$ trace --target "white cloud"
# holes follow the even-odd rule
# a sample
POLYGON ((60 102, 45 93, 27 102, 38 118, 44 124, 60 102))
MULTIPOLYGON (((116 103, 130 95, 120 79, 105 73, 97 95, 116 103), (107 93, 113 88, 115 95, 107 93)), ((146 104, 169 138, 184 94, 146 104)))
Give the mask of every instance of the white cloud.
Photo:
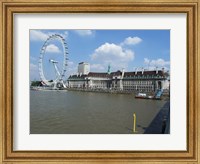
POLYGON ((170 65, 170 62, 168 61, 166 61, 162 59, 158 59, 156 60, 152 60, 150 63, 150 65, 154 65, 157 66, 155 65, 160 66, 166 66, 170 65))
POLYGON ((144 64, 150 65, 148 64, 150 64, 150 60, 148 58, 144 58, 144 64))
POLYGON ((158 59, 151 60, 147 58, 144 58, 144 64, 146 64, 149 68, 150 69, 156 69, 154 68, 159 67, 168 68, 170 65, 170 61, 165 61, 165 60, 160 58, 158 59))
POLYGON ((30 40, 33 41, 45 41, 48 37, 49 36, 45 33, 39 30, 30 30, 30 40))
POLYGON ((43 32, 40 30, 30 30, 30 40, 33 41, 46 41, 46 39, 50 36, 54 34, 58 34, 62 36, 62 37, 66 39, 68 36, 68 31, 58 32, 57 31, 53 32, 43 32))
POLYGON ((90 68, 91 70, 91 72, 96 71, 105 71, 105 67, 101 64, 91 64, 90 68))
POLYGON ((30 60, 34 62, 35 60, 36 62, 37 58, 32 56, 30 56, 30 60))
POLYGON ((59 48, 55 45, 53 44, 49 44, 46 48, 46 52, 53 53, 60 53, 61 52, 59 48))
POLYGON ((94 34, 95 33, 91 30, 75 30, 76 33, 81 36, 89 36, 94 34))
POLYGON ((56 34, 60 35, 65 39, 67 39, 68 35, 68 31, 66 31, 60 32, 57 31, 53 32, 48 32, 47 35, 50 36, 56 34))
POLYGON ((64 31, 64 37, 67 38, 69 34, 68 31, 64 31))
POLYGON ((73 66, 74 64, 74 62, 70 61, 67 62, 68 66, 73 66))
POLYGON ((30 71, 34 71, 39 69, 38 68, 37 65, 30 63, 30 71))
POLYGON ((141 41, 142 43, 142 39, 138 37, 128 37, 120 44, 123 45, 135 45, 140 43, 141 41))
POLYGON ((110 44, 111 43, 106 43, 97 48, 93 54, 91 56, 92 60, 103 60, 110 61, 114 60, 118 59, 116 60, 126 61, 133 60, 134 58, 134 52, 128 49, 123 49, 122 47, 112 43, 110 44))
POLYGON ((32 80, 36 80, 34 79, 39 80, 39 77, 38 66, 34 64, 30 63, 30 79, 32 80))
POLYGON ((96 65, 96 69, 98 68, 97 66, 99 66, 99 71, 102 71, 103 68, 107 68, 108 64, 112 65, 111 66, 112 71, 115 71, 119 69, 126 68, 128 67, 128 63, 134 59, 134 53, 133 51, 122 47, 113 43, 106 43, 97 48, 91 56, 91 60, 93 61, 95 65, 92 67, 95 67, 96 65), (100 66, 101 64, 101 68, 100 66))
POLYGON ((67 64, 68 64, 67 68, 66 77, 68 78, 70 75, 75 74, 77 73, 77 69, 78 65, 71 61, 68 61, 67 64))

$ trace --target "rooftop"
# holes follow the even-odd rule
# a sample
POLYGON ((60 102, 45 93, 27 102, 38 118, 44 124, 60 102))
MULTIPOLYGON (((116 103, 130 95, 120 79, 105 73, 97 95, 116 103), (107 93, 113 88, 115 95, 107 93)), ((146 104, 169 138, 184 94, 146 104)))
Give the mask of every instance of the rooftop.
MULTIPOLYGON (((70 75, 69 79, 70 78, 78 78, 93 77, 107 77, 112 78, 116 76, 122 76, 122 71, 119 70, 115 72, 111 72, 109 75, 107 72, 89 72, 89 74, 85 75, 84 74, 80 74, 70 75)), ((128 72, 124 72, 124 77, 133 77, 137 76, 135 77, 150 76, 163 76, 163 77, 167 75, 162 71, 164 70, 154 70, 152 71, 138 71, 128 72)))
POLYGON ((82 64, 90 64, 85 62, 80 62, 79 65, 82 64))

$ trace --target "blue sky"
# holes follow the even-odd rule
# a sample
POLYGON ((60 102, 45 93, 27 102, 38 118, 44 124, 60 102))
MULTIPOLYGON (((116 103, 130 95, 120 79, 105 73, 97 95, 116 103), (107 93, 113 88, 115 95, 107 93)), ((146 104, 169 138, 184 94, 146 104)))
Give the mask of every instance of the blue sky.
MULTIPOLYGON (((40 50, 48 37, 53 34, 58 34, 62 35, 65 39, 68 47, 68 58, 69 58, 67 67, 66 78, 71 74, 77 74, 77 69, 78 63, 82 62, 86 62, 90 63, 90 72, 106 72, 109 63, 111 67, 111 71, 115 71, 125 69, 125 71, 135 71, 136 68, 143 68, 153 70, 157 67, 161 69, 161 68, 170 69, 170 30, 30 30, 30 80, 40 80, 38 70, 38 62, 40 54, 40 50)), ((50 80, 55 78, 55 71, 53 65, 49 62, 49 58, 58 61, 58 67, 61 72, 63 57, 63 50, 60 41, 51 41, 47 47, 46 52, 43 59, 44 71, 45 77, 50 80)))

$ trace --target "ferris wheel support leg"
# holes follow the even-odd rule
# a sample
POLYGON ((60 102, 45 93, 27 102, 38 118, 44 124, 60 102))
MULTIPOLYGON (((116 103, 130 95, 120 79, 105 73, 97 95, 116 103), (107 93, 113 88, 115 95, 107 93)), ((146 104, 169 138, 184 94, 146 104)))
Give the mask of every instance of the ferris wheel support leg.
POLYGON ((65 86, 64 82, 61 83, 63 83, 63 87, 66 88, 66 84, 65 86))
POLYGON ((57 89, 57 83, 56 81, 53 85, 53 89, 57 89))

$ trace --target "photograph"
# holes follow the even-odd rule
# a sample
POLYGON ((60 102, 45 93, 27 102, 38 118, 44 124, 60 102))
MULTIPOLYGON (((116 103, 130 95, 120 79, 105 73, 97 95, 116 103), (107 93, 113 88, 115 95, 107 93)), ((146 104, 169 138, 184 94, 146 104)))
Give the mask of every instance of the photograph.
POLYGON ((68 164, 75 163, 166 163, 177 164, 200 163, 200 120, 200 112, 199 108, 200 102, 200 87, 199 83, 200 59, 199 41, 200 37, 200 0, 183 1, 179 0, 144 0, 140 1, 130 0, 112 0, 108 1, 102 0, 77 0, 73 1, 69 0, 2 0, 0 3, 1 7, 0 42, 1 49, 0 66, 1 87, 0 112, 0 163, 64 163, 68 164))
POLYGON ((30 103, 30 134, 128 134, 132 135, 143 134, 170 134, 170 29, 165 29, 146 30, 141 29, 135 30, 121 29, 119 30, 105 29, 29 29, 29 51, 30 103))

